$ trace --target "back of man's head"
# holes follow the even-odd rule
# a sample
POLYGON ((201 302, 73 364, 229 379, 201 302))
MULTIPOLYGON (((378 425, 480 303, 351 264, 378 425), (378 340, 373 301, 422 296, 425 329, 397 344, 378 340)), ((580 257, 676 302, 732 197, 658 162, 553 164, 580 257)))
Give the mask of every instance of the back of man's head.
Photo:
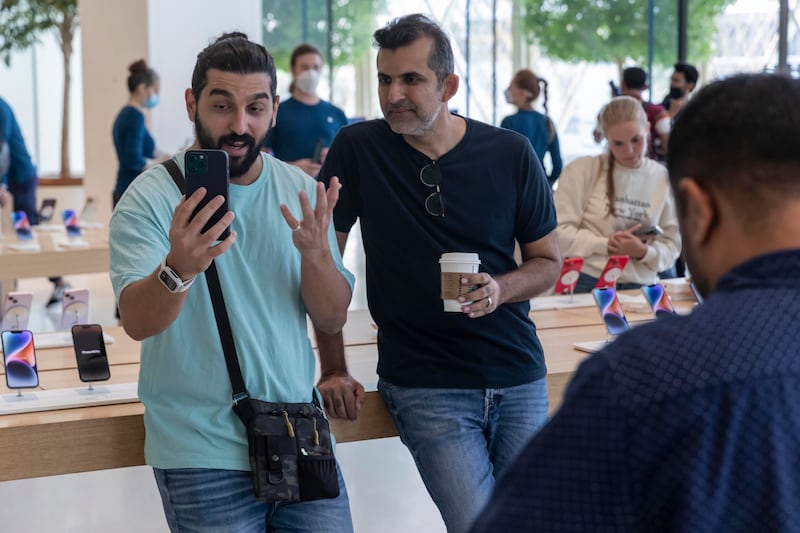
POLYGON ((697 69, 692 65, 688 63, 682 62, 674 64, 674 71, 683 74, 684 77, 687 83, 696 84, 699 78, 699 74, 697 69))
POLYGON ((423 14, 412 14, 393 19, 385 26, 374 33, 374 45, 381 49, 393 50, 413 44, 421 37, 428 37, 435 41, 428 60, 428 67, 436 73, 438 87, 442 86, 446 77, 454 72, 454 58, 450 41, 446 34, 436 22, 423 14))
POLYGON ((232 72, 240 75, 266 73, 270 78, 270 87, 273 99, 276 95, 277 85, 275 64, 273 58, 262 45, 249 41, 246 34, 239 32, 230 32, 222 35, 198 54, 192 77, 192 92, 197 101, 208 80, 207 73, 210 68, 226 72, 232 72))
POLYGON ((639 90, 643 90, 646 88, 647 76, 646 72, 642 69, 638 67, 630 67, 623 70, 622 81, 626 89, 639 90))
MULTIPOLYGON (((800 85, 800 81, 777 75, 749 74, 736 76, 710 84, 697 93, 677 117, 670 137, 668 165, 670 179, 676 194, 678 181, 686 176, 692 178, 702 187, 715 189, 735 203, 743 220, 761 221, 787 202, 800 200, 800 85)), ((680 210, 682 203, 680 195, 675 195, 680 210)))

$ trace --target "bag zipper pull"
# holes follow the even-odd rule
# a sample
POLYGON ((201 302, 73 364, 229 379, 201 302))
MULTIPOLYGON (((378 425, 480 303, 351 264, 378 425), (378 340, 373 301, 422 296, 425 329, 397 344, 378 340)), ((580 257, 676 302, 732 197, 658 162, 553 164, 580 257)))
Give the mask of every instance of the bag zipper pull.
POLYGON ((313 419, 314 439, 314 444, 315 446, 319 446, 319 434, 317 430, 317 419, 315 418, 313 419))
POLYGON ((295 438, 295 435, 293 427, 289 419, 288 412, 284 410, 283 412, 288 433, 289 438, 295 438))

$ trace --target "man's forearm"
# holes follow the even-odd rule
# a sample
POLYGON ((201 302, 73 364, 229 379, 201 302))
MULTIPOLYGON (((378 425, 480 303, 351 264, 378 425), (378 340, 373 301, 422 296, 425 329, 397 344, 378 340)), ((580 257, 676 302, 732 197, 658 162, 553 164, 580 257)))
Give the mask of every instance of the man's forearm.
MULTIPOLYGON (((157 278, 157 272, 126 287, 121 294, 119 305, 123 328, 134 340, 142 340, 160 333, 172 324, 178 316, 181 310, 188 292, 176 293, 170 293, 157 278)), ((188 290, 196 290, 192 288, 188 290)))
POLYGON ((544 257, 537 257, 526 260, 515 270, 496 277, 495 279, 500 289, 504 302, 516 302, 528 300, 546 291, 554 286, 560 270, 560 258, 544 257))
POLYGON ((325 333, 315 326, 314 329, 317 341, 320 362, 321 376, 325 377, 329 375, 345 375, 349 374, 346 361, 343 340, 343 335, 341 331, 334 333, 325 333))
POLYGON ((315 326, 324 332, 331 333, 341 330, 347 318, 347 309, 352 295, 350 287, 343 275, 336 268, 329 252, 321 257, 303 257, 301 261, 301 293, 305 307, 315 326))

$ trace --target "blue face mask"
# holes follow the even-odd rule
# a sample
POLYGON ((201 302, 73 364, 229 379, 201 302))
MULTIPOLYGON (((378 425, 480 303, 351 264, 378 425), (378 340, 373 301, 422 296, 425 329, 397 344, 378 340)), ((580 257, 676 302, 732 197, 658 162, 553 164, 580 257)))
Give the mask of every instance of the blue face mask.
POLYGON ((148 98, 143 104, 144 108, 150 109, 154 108, 158 103, 158 93, 152 93, 148 98))

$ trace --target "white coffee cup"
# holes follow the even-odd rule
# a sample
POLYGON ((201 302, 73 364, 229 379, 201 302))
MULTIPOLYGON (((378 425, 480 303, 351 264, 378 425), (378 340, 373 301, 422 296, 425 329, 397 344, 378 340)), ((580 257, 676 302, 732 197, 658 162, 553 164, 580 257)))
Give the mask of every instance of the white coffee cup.
POLYGON ((478 273, 481 262, 478 253, 452 252, 442 254, 439 261, 441 269, 441 293, 445 312, 461 312, 461 307, 472 302, 466 302, 462 303, 458 302, 457 297, 471 291, 475 288, 461 285, 461 278, 463 274, 469 274, 478 273))

